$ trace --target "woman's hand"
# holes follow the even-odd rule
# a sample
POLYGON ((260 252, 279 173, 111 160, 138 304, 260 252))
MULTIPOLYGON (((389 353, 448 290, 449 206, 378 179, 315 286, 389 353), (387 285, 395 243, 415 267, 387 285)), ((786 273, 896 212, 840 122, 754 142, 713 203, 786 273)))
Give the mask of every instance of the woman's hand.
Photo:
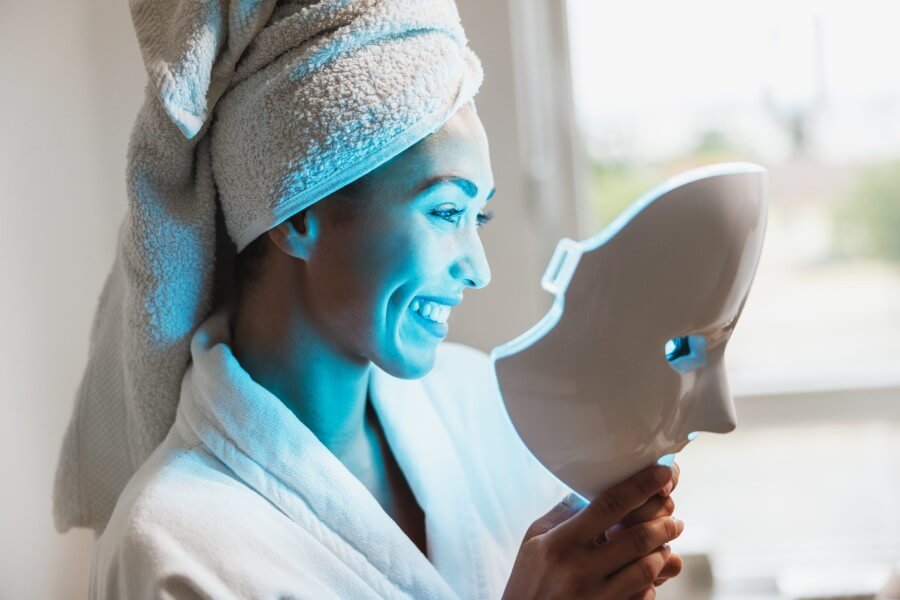
POLYGON ((653 598, 653 584, 660 578, 671 552, 667 543, 681 534, 683 524, 667 515, 629 525, 626 520, 655 515, 666 503, 648 502, 673 482, 674 469, 654 465, 604 492, 583 508, 577 496, 572 494, 531 525, 525 536, 516 559, 503 598, 510 600, 568 598, 600 598, 612 600, 630 600, 634 598, 653 598), (605 533, 617 524, 621 525, 621 531, 613 532, 609 539, 605 533))
MULTIPOLYGON (((621 533, 626 528, 661 517, 672 515, 675 507, 674 502, 670 495, 677 486, 680 475, 680 468, 677 463, 673 463, 673 476, 671 481, 656 495, 652 497, 643 505, 629 514, 619 523, 613 526, 605 532, 605 540, 610 540, 621 533)), ((667 580, 675 577, 682 571, 683 561, 678 553, 671 552, 657 579, 653 582, 654 586, 662 585, 667 580)))

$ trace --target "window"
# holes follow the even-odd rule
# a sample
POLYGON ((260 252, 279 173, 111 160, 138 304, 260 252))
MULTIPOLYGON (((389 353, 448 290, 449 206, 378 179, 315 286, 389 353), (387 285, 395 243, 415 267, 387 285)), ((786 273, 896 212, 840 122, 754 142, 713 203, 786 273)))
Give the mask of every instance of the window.
MULTIPOLYGON (((677 458, 685 473, 676 498, 688 528, 676 548, 711 556, 718 600, 807 596, 874 591, 900 556, 900 520, 894 507, 900 494, 900 210, 900 61, 900 39, 893 30, 900 19, 900 5, 884 0, 735 3, 712 0, 612 2, 608 0, 523 0, 512 21, 523 66, 518 74, 524 115, 524 162, 534 185, 539 216, 574 213, 582 239, 596 232, 636 198, 670 176, 706 164, 736 160, 755 162, 769 169, 769 221, 763 255, 746 308, 725 355, 738 409, 739 429, 728 436, 701 435, 677 458), (553 208, 570 195, 578 199, 576 207, 553 208)), ((660 598, 709 597, 693 591, 680 595, 662 588, 660 598)), ((547 236, 558 240, 561 218, 547 236)))
POLYGON ((900 62, 900 40, 893 29, 900 18, 900 6, 889 2, 757 2, 750 5, 708 0, 613 2, 591 0, 569 0, 569 32, 575 119, 589 163, 584 215, 597 230, 642 193, 669 176, 696 166, 722 161, 747 160, 769 168, 769 219, 764 250, 753 290, 726 356, 735 392, 843 387, 900 383, 900 62))

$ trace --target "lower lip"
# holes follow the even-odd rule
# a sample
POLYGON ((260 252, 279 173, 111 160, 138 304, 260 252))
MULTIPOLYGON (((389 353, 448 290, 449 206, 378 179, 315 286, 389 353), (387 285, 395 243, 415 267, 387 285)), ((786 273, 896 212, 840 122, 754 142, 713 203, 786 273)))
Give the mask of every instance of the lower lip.
POLYGON ((409 312, 412 313, 414 319, 427 331, 436 337, 443 338, 448 334, 448 327, 447 323, 439 323, 431 320, 410 309, 409 312))

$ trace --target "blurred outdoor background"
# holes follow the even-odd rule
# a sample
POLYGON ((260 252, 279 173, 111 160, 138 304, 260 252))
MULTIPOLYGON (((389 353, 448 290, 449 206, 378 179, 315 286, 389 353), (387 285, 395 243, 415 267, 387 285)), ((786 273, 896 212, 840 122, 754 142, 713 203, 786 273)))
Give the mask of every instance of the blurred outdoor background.
POLYGON ((630 3, 626 6, 588 0, 570 0, 574 99, 578 125, 590 162, 589 220, 595 228, 607 223, 639 195, 670 176, 699 165, 736 160, 758 162, 770 171, 770 211, 763 259, 750 304, 728 352, 737 388, 853 385, 881 381, 900 382, 900 182, 900 62, 900 38, 895 33, 900 6, 889 2, 755 2, 751 10, 735 11, 733 3, 704 0, 630 3))
MULTIPOLYGON (((722 161, 755 161, 769 170, 770 213, 764 250, 754 287, 725 356, 738 414, 738 430, 725 436, 701 435, 678 456, 683 478, 674 498, 687 528, 675 546, 687 558, 685 575, 660 589, 662 600, 768 600, 873 597, 900 563, 900 320, 900 4, 894 0, 743 2, 733 0, 456 0, 471 45, 482 59, 487 77, 476 103, 490 140, 497 194, 491 203, 497 217, 482 232, 493 276, 490 287, 468 295, 450 320, 450 339, 487 350, 517 336, 543 316, 553 299, 538 284, 556 242, 563 237, 581 239, 596 233, 632 201, 667 178, 690 168, 722 161)), ((91 317, 112 261, 118 227, 126 209, 125 153, 146 80, 126 2, 75 0, 17 3, 0 0, 0 282, 0 399, 5 415, 0 421, 0 598, 85 598, 93 537, 86 530, 58 534, 53 528, 50 498, 57 455, 86 358, 91 317)))
POLYGON ((696 166, 725 161, 751 161, 769 169, 769 216, 764 250, 749 301, 725 355, 733 390, 746 400, 738 406, 739 429, 730 437, 702 436, 679 457, 686 481, 677 500, 688 527, 681 548, 711 555, 720 597, 867 597, 882 585, 889 566, 900 559, 900 424, 875 410, 855 409, 878 388, 893 405, 900 402, 900 100, 900 36, 896 35, 900 6, 894 2, 762 1, 746 4, 708 0, 611 2, 568 0, 568 21, 575 128, 583 149, 585 189, 582 219, 598 230, 638 196, 670 176, 696 166), (742 421, 748 407, 755 412, 749 428, 742 421))

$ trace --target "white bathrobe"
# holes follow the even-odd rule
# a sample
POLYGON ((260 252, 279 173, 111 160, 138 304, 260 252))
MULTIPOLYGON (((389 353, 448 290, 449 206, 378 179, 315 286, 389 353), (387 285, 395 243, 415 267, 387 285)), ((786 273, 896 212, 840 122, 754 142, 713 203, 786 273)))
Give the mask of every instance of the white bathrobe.
POLYGON ((373 366, 368 393, 395 457, 425 515, 427 558, 411 541, 362 484, 276 397, 251 379, 232 354, 226 314, 220 310, 204 322, 191 342, 192 363, 184 377, 176 420, 168 436, 130 480, 94 550, 90 587, 90 598, 465 598, 500 598, 526 527, 570 492, 530 455, 512 428, 495 387, 488 356, 474 349, 447 341, 439 346, 435 367, 426 377, 414 380, 398 379, 373 366))

